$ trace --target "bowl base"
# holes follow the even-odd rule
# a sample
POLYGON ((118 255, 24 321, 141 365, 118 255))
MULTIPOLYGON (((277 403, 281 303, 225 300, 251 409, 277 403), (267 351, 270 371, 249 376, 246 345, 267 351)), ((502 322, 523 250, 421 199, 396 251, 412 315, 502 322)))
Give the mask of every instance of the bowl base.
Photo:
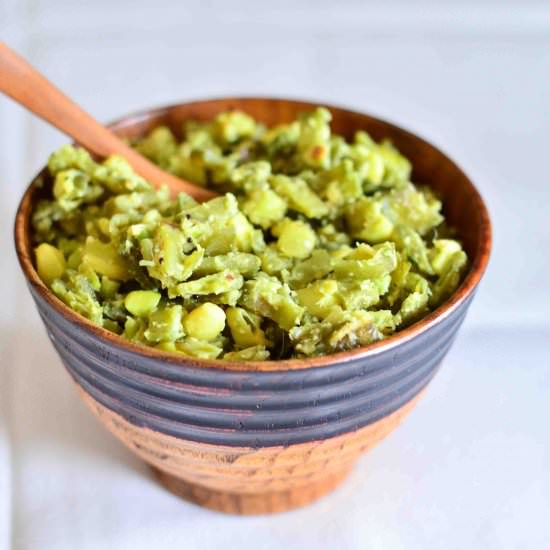
POLYGON ((154 467, 151 468, 159 482, 172 493, 188 501, 213 510, 230 514, 249 515, 269 514, 283 512, 307 505, 333 491, 348 476, 352 466, 347 467, 306 485, 296 487, 283 491, 277 491, 261 493, 237 493, 225 492, 209 488, 183 480, 154 467))

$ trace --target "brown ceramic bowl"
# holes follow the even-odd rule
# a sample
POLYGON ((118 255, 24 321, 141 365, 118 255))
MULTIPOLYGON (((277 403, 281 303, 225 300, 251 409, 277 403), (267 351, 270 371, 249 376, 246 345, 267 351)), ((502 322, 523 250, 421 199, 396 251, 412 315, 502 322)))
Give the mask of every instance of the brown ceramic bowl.
MULTIPOLYGON (((389 138, 413 162, 413 180, 428 184, 443 196, 446 217, 457 230, 471 263, 462 285, 447 302, 417 323, 387 339, 364 348, 318 358, 240 363, 185 358, 135 344, 90 323, 59 301, 41 281, 33 265, 29 219, 35 200, 49 190, 32 183, 23 196, 15 222, 16 251, 24 274, 50 338, 86 404, 114 435, 153 467, 161 482, 175 493, 207 507, 234 513, 266 513, 280 511, 309 503, 337 486, 350 470, 358 456, 392 431, 412 408, 436 372, 464 318, 486 266, 491 244, 491 228, 486 208, 474 185, 448 157, 424 140, 400 128, 370 116, 331 106, 334 130, 350 138, 356 130, 365 129, 376 139, 389 138)), ((181 104, 125 117, 112 126, 120 136, 136 137, 163 123, 178 131, 186 118, 209 119, 222 110, 238 107, 268 125, 286 122, 314 106, 310 103, 277 99, 230 98, 181 104)))

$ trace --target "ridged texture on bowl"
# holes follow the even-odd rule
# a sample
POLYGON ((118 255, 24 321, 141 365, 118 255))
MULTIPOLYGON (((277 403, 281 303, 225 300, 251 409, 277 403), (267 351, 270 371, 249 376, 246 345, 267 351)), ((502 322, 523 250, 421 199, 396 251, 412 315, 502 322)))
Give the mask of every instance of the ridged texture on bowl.
POLYGON ((159 357, 140 355, 109 342, 73 323, 51 306, 31 287, 37 305, 50 337, 66 367, 78 385, 98 402, 134 424, 168 435, 198 442, 257 448, 278 445, 289 445, 328 438, 359 429, 396 411, 420 392, 432 378, 449 347, 469 305, 468 299, 448 316, 415 338, 387 348, 367 358, 353 358, 324 367, 275 372, 247 372, 195 367, 179 363, 172 364, 159 357))

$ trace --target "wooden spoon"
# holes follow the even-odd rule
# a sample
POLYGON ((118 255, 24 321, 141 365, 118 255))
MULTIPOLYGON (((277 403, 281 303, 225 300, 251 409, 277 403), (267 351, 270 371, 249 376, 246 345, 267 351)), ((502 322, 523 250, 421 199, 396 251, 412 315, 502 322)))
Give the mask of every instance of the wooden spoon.
POLYGON ((10 49, 6 44, 0 41, 0 91, 7 95, 23 106, 68 135, 85 148, 101 157, 117 154, 125 157, 136 172, 157 187, 165 183, 173 194, 184 192, 201 202, 217 196, 213 192, 178 178, 162 170, 126 144, 107 128, 102 125, 65 95, 27 62, 10 49))

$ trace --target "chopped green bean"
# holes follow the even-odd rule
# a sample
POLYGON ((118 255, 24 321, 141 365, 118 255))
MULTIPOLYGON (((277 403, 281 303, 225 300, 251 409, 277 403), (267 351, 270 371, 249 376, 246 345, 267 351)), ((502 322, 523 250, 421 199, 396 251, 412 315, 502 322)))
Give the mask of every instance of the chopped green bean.
POLYGON ((156 189, 135 172, 126 160, 115 155, 97 163, 85 150, 67 145, 52 154, 48 160, 49 180, 31 215, 37 273, 59 299, 94 323, 129 340, 186 357, 243 361, 316 356, 371 344, 422 318, 449 297, 459 286, 469 261, 458 240, 437 237, 452 235, 441 214, 441 201, 432 190, 411 183, 411 163, 388 141, 376 142, 364 131, 357 131, 351 141, 330 132, 331 112, 320 108, 270 129, 239 110, 223 111, 207 122, 190 120, 183 124, 181 141, 168 126, 160 126, 130 144, 166 171, 217 191, 220 196, 200 204, 183 193, 171 198, 167 186, 156 189))
POLYGON ((227 320, 231 333, 233 339, 236 345, 244 348, 252 346, 263 346, 267 343, 264 331, 260 327, 261 318, 245 309, 238 307, 231 307, 226 310, 227 320))
POLYGON ((126 309, 133 315, 137 317, 145 317, 151 314, 155 310, 161 299, 161 295, 159 292, 147 290, 139 290, 135 291, 132 291, 127 294, 124 301, 126 309))

